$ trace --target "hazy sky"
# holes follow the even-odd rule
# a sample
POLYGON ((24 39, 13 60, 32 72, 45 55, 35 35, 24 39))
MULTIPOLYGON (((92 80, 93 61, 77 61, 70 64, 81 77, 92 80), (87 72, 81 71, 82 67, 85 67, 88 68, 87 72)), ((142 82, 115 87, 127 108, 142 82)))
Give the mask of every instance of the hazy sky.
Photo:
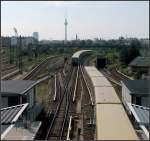
POLYGON ((12 1, 14 2, 9 1, 1 2, 1 35, 8 36, 14 35, 13 26, 17 28, 19 34, 26 36, 27 35, 31 36, 34 31, 39 32, 40 39, 49 39, 58 40, 56 39, 64 40, 64 25, 65 9, 67 9, 68 29, 68 39, 74 39, 77 32, 79 39, 85 39, 89 38, 92 39, 97 37, 99 38, 103 38, 107 39, 112 38, 118 38, 119 36, 145 38, 149 37, 149 2, 147 1, 144 2, 140 1, 130 1, 132 2, 126 1, 101 1, 103 2, 97 1, 74 1, 70 2, 56 1, 12 1))

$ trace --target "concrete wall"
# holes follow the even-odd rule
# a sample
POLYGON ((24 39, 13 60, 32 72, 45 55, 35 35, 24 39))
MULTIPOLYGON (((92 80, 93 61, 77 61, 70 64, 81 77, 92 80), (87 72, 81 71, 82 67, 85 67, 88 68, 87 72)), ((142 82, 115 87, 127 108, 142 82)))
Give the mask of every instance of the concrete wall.
MULTIPOLYGON (((130 111, 128 107, 127 102, 130 103, 132 103, 132 98, 130 94, 130 92, 126 86, 125 87, 124 83, 122 83, 122 99, 123 103, 127 110, 130 111)), ((129 112, 129 113, 130 113, 131 112, 129 112)))
POLYGON ((33 88, 26 93, 27 99, 27 103, 29 103, 28 109, 29 108, 30 108, 34 106, 35 97, 34 90, 36 88, 33 88))
POLYGON ((147 97, 142 97, 141 100, 141 105, 145 107, 149 107, 149 98, 147 97))

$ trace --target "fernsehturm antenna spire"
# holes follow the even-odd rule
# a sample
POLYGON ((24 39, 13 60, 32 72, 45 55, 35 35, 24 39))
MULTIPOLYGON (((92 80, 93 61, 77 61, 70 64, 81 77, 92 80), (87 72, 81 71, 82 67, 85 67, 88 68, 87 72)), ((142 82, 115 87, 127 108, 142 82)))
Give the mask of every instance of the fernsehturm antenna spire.
MULTIPOLYGON (((64 24, 65 25, 65 42, 67 42, 67 25, 68 25, 68 22, 67 22, 67 16, 65 15, 65 23, 64 24)), ((66 13, 65 13, 66 14, 66 13)))

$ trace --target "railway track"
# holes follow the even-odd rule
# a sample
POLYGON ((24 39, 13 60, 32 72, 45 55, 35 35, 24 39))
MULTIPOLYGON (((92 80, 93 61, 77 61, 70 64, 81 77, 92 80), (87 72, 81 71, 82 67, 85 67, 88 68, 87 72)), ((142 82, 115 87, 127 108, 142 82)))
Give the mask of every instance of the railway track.
POLYGON ((94 122, 94 104, 93 95, 90 90, 89 85, 88 86, 85 77, 83 65, 82 67, 80 64, 77 70, 77 75, 75 81, 74 79, 75 85, 74 92, 73 94, 71 106, 73 108, 69 111, 74 111, 70 113, 68 125, 67 134, 67 140, 81 140, 85 139, 89 140, 90 139, 94 139, 94 133, 95 129, 94 122), (75 106, 75 110, 74 108, 75 106))
POLYGON ((59 95, 61 95, 60 100, 59 98, 57 102, 56 109, 52 111, 53 117, 53 118, 50 125, 45 139, 47 140, 54 139, 58 139, 58 140, 62 139, 66 139, 67 136, 66 131, 66 125, 68 122, 68 116, 71 100, 72 95, 73 93, 73 89, 72 84, 73 86, 74 81, 76 74, 75 76, 77 69, 75 68, 71 68, 70 72, 66 76, 64 80, 65 80, 64 87, 64 91, 59 95))
POLYGON ((115 68, 111 71, 112 75, 113 75, 121 81, 122 79, 122 81, 125 80, 129 80, 129 78, 125 76, 120 73, 119 74, 116 68, 115 68))
POLYGON ((40 74, 43 69, 46 69, 48 62, 52 59, 54 59, 59 57, 61 56, 51 56, 53 57, 49 57, 44 60, 32 70, 22 79, 24 80, 33 79, 37 78, 35 77, 39 75, 37 74, 40 74))
POLYGON ((93 126, 94 116, 94 104, 92 104, 91 98, 89 90, 90 90, 88 85, 86 85, 86 81, 84 77, 83 78, 84 73, 81 67, 79 66, 72 67, 72 66, 68 64, 69 71, 68 69, 66 72, 62 70, 54 75, 52 82, 54 82, 52 86, 52 93, 51 102, 49 105, 50 109, 47 111, 49 111, 46 116, 45 123, 45 127, 43 126, 45 132, 43 134, 41 139, 40 136, 35 139, 54 140, 66 140, 78 139, 80 135, 79 130, 81 129, 83 133, 83 138, 88 139, 93 139, 94 137, 94 131, 95 127, 93 126), (83 85, 82 92, 85 94, 81 94, 81 85, 83 85), (83 122, 83 128, 79 127, 81 122, 82 124, 83 122))
POLYGON ((87 83, 86 78, 85 80, 84 70, 83 66, 80 66, 81 72, 81 84, 83 88, 82 87, 83 92, 82 105, 82 110, 83 118, 82 116, 83 124, 83 138, 89 140, 94 140, 95 126, 95 122, 94 107, 95 106, 94 103, 95 103, 94 100, 94 96, 91 91, 88 84, 87 83))

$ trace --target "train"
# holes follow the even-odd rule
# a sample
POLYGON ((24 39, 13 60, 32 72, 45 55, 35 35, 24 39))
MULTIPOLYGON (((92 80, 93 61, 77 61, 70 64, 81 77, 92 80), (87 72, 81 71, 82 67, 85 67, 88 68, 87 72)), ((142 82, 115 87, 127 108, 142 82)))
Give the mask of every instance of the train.
MULTIPOLYGON (((137 140, 139 139, 134 128, 133 127, 131 122, 128 117, 123 105, 116 92, 112 85, 103 74, 99 71, 97 69, 95 66, 84 66, 84 69, 85 75, 90 84, 92 92, 93 92, 95 111, 94 109, 95 113, 96 131, 96 140, 137 140)), ((87 55, 87 53, 91 52, 91 50, 82 50, 73 54, 72 59, 72 65, 77 65, 81 62, 82 56, 87 55)), ((100 67, 105 67, 106 60, 101 59, 104 64, 99 64, 100 67)))
POLYGON ((80 61, 81 63, 81 58, 85 55, 87 55, 91 53, 93 51, 91 50, 79 50, 81 51, 77 51, 77 52, 73 54, 72 59, 72 65, 74 66, 79 65, 80 61))
POLYGON ((103 74, 99 71, 98 71, 96 67, 92 66, 85 66, 85 73, 86 75, 92 83, 92 86, 91 86, 94 91, 95 103, 96 131, 96 140, 138 140, 137 134, 136 133, 129 119, 121 102, 112 85, 103 74))

